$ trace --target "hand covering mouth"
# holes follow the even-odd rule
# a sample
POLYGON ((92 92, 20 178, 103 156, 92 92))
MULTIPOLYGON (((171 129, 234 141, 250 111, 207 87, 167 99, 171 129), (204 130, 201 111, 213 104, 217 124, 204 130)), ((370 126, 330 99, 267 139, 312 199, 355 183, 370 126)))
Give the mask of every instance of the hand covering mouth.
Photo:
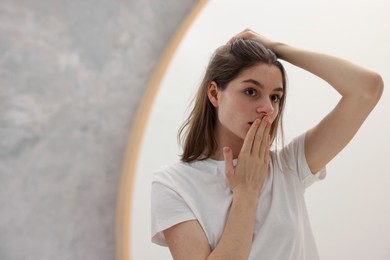
MULTIPOLYGON (((265 116, 269 116, 266 114, 265 114, 260 117, 261 121, 265 116)), ((252 125, 254 121, 250 121, 252 122, 248 122, 249 125, 252 125)))

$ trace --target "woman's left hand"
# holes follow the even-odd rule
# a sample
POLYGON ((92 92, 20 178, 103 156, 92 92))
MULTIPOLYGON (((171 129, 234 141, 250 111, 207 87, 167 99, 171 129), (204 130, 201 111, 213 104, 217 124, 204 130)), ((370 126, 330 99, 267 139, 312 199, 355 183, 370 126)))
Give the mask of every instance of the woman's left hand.
POLYGON ((232 37, 228 42, 228 44, 232 44, 234 41, 238 39, 242 39, 246 40, 247 39, 254 40, 262 44, 267 48, 268 48, 272 50, 272 48, 275 43, 275 42, 267 38, 262 35, 257 33, 250 29, 246 29, 232 37))

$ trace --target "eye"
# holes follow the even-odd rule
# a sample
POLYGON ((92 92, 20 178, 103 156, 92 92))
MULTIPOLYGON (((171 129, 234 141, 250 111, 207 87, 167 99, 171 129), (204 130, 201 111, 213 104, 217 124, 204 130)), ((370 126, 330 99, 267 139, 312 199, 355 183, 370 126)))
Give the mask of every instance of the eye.
POLYGON ((271 95, 271 97, 270 97, 272 102, 277 103, 280 101, 281 97, 280 95, 274 94, 275 95, 271 95))
POLYGON ((245 90, 245 94, 252 97, 256 96, 257 94, 256 90, 252 88, 249 88, 245 90))

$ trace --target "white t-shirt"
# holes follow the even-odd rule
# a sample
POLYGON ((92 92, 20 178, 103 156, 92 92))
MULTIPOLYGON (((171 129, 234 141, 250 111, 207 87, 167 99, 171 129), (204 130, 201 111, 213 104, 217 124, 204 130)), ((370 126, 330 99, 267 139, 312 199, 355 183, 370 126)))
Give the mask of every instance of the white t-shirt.
MULTIPOLYGON (((325 178, 326 173, 325 169, 313 175, 308 167, 304 153, 304 134, 295 139, 285 147, 276 152, 271 151, 270 168, 258 202, 252 247, 250 252, 249 259, 285 260, 315 260, 319 258, 315 242, 310 225, 304 198, 304 189, 317 180, 325 178)), ((155 173, 152 185, 152 199, 151 203, 152 211, 152 242, 167 247, 162 231, 176 224, 189 220, 198 220, 208 239, 211 249, 215 248, 223 232, 229 207, 232 201, 232 193, 228 185, 224 170, 226 162, 208 159, 189 163, 179 162, 161 169, 155 173)))

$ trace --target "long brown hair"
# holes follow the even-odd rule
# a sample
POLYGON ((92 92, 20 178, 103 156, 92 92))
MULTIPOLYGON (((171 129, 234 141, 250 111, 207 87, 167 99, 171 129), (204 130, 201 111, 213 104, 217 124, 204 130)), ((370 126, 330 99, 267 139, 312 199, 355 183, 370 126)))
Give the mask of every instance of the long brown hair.
POLYGON ((279 103, 279 113, 273 123, 270 130, 271 144, 276 137, 279 126, 282 130, 282 123, 283 109, 285 104, 286 90, 286 74, 283 65, 278 61, 277 57, 271 50, 266 48, 261 44, 252 40, 245 40, 239 39, 230 44, 223 45, 216 50, 210 60, 204 77, 194 100, 194 106, 190 114, 181 127, 178 134, 179 141, 182 143, 183 153, 180 159, 185 162, 191 162, 195 160, 201 160, 209 158, 215 151, 218 145, 215 136, 215 128, 218 118, 216 110, 209 100, 207 94, 209 84, 213 81, 217 82, 218 87, 221 91, 225 90, 229 82, 235 79, 242 71, 260 63, 264 63, 277 66, 280 70, 282 74, 284 93, 279 103))

